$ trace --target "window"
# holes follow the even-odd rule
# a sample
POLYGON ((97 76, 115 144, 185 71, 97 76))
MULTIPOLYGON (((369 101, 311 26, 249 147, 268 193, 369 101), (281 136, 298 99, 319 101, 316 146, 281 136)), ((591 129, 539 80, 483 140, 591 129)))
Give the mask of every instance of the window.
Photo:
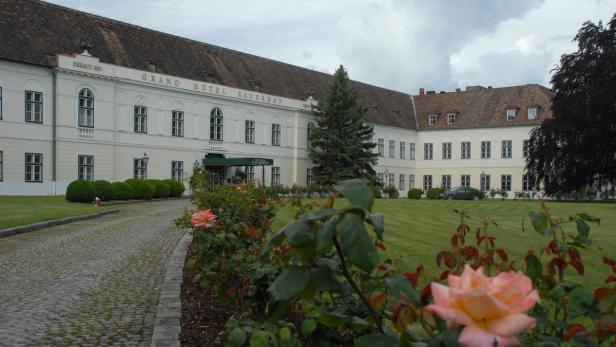
POLYGON ((456 114, 454 113, 448 113, 447 116, 447 124, 453 124, 455 122, 456 114))
POLYGON ((410 160, 415 160, 415 143, 411 143, 409 144, 410 146, 410 160))
POLYGON ((43 182, 42 176, 43 164, 43 155, 40 153, 25 153, 25 182, 43 182))
POLYGON ((405 142, 401 141, 400 144, 400 159, 405 159, 406 157, 406 153, 405 142))
POLYGON ((378 139, 378 154, 380 157, 384 157, 384 139, 378 139))
POLYGON ((307 171, 307 177, 306 182, 307 186, 311 186, 313 184, 312 179, 313 179, 312 172, 312 168, 308 168, 307 171))
POLYGON ((172 136, 184 137, 184 113, 181 111, 172 111, 172 136))
POLYGON ((311 147, 311 139, 310 141, 312 131, 314 127, 314 124, 311 122, 309 122, 307 126, 307 148, 310 149, 311 147))
POLYGON ((529 107, 527 111, 527 116, 529 120, 532 120, 536 118, 537 114, 537 107, 529 107))
POLYGON ((272 124, 272 146, 280 146, 281 142, 281 128, 280 124, 272 124))
POLYGON ((428 116, 429 124, 430 125, 435 125, 437 121, 437 115, 430 115, 428 116))
POLYGON ((181 182, 183 181, 183 161, 171 161, 171 179, 172 179, 176 181, 181 182))
POLYGON ((511 191, 511 175, 501 175, 501 190, 504 191, 511 191))
POLYGON ((389 140, 389 158, 395 158, 395 141, 393 140, 389 140))
POLYGON ((481 141, 481 159, 490 159, 491 155, 491 142, 489 141, 481 141))
POLYGON ((423 188, 424 192, 426 192, 430 189, 432 188, 432 175, 424 175, 423 178, 423 188))
POLYGON ((451 143, 443 143, 442 146, 442 159, 451 159, 451 147, 452 147, 451 143))
POLYGON ((215 107, 211 110, 210 117, 210 140, 223 141, 223 114, 220 108, 215 107))
POLYGON ((384 173, 378 173, 377 176, 378 178, 378 182, 381 184, 385 183, 384 182, 384 173))
POLYGON ((134 161, 134 173, 133 178, 142 179, 146 179, 147 175, 147 167, 144 159, 142 158, 135 158, 134 161))
POLYGON ((526 158, 529 156, 529 140, 523 140, 523 157, 526 158))
POLYGON ((79 90, 78 99, 78 127, 94 127, 94 96, 91 90, 87 88, 79 90))
POLYGON ((409 175, 409 189, 415 187, 415 175, 409 175))
POLYGON ((255 122, 252 120, 246 120, 245 123, 245 143, 250 143, 254 144, 255 142, 255 122))
POLYGON ((405 174, 400 174, 399 177, 399 190, 405 190, 405 174))
POLYGON ((271 176, 271 186, 280 185, 280 167, 272 167, 271 176))
POLYGON ((516 109, 507 109, 506 114, 506 119, 509 121, 511 121, 515 119, 516 115, 516 109))
POLYGON ((523 191, 529 191, 533 190, 534 186, 534 181, 531 175, 527 174, 524 174, 523 177, 523 191))
POLYGON ((244 169, 246 177, 246 181, 249 182, 255 181, 254 180, 254 166, 245 166, 244 169))
POLYGON ((78 179, 82 179, 88 181, 94 181, 94 157, 90 155, 78 155, 78 179))
POLYGON ((471 142, 462 142, 461 145, 461 159, 470 159, 471 157, 471 142))
POLYGON ((0 151, 0 182, 3 181, 3 151, 0 151))
POLYGON ((441 188, 446 190, 451 189, 451 175, 442 175, 442 177, 441 188))
POLYGON ((502 143, 502 158, 512 158, 512 141, 510 140, 503 140, 502 143))
POLYGON ((25 91, 25 122, 31 122, 42 123, 43 107, 43 94, 39 92, 29 91, 25 91))
POLYGON ((141 133, 147 133, 147 107, 141 106, 134 106, 134 132, 141 133))
POLYGON ((431 143, 425 143, 424 146, 424 160, 432 160, 433 158, 433 144, 431 143))
POLYGON ((395 175, 394 173, 390 173, 388 179, 388 185, 394 187, 395 187, 395 175))
POLYGON ((470 175, 461 175, 461 186, 464 187, 470 187, 470 175))
POLYGON ((481 174, 480 179, 480 190, 483 191, 488 191, 491 189, 490 184, 490 175, 485 174, 481 174))
POLYGON ((2 99, 3 101, 3 96, 2 92, 3 90, 1 86, 0 89, 0 119, 2 119, 3 115, 3 110, 2 105, 3 107, 2 99))

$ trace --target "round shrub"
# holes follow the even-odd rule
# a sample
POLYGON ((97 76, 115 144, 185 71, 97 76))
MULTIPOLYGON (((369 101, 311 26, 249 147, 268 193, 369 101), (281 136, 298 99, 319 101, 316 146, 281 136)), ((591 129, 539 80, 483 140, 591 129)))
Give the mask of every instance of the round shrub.
POLYGON ((438 199, 440 194, 444 191, 442 188, 431 188, 427 191, 426 195, 428 199, 438 199))
POLYGON ((181 197, 185 190, 185 188, 184 184, 175 180, 171 179, 166 179, 162 181, 170 186, 170 195, 168 196, 175 197, 181 197))
POLYGON ((136 179, 128 179, 124 182, 132 187, 134 193, 132 197, 134 199, 139 199, 152 200, 155 190, 154 186, 141 179, 136 179))
POLYGON ((373 197, 376 198, 382 198, 382 195, 380 187, 373 185, 369 185, 370 190, 371 189, 373 197))
POLYGON ((89 181, 81 179, 72 182, 68 185, 65 197, 67 201, 74 202, 91 202, 95 199, 95 194, 89 181))
POLYGON ((421 190, 417 188, 413 188, 408 191, 407 196, 410 199, 420 199, 422 195, 422 190, 421 190))
POLYGON ((155 189, 153 198, 164 198, 169 197, 170 193, 170 186, 162 181, 157 179, 149 179, 151 180, 147 180, 147 183, 155 187, 155 189))
POLYGON ((91 182, 92 188, 94 191, 95 197, 99 198, 103 201, 108 201, 113 199, 113 193, 111 183, 105 180, 98 180, 91 182))
POLYGON ((126 183, 122 182, 113 182, 111 185, 114 200, 125 200, 129 199, 134 195, 134 191, 132 187, 126 183))

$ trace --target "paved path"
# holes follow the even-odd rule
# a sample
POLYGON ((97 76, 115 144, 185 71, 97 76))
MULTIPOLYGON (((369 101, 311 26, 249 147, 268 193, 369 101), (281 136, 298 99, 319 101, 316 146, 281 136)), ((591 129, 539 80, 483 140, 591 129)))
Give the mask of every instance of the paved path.
POLYGON ((175 226, 173 219, 179 217, 189 204, 188 200, 167 201, 124 205, 117 205, 121 212, 96 219, 69 224, 0 239, 0 346, 14 346, 29 345, 40 346, 149 345, 164 265, 169 255, 184 232, 175 226))

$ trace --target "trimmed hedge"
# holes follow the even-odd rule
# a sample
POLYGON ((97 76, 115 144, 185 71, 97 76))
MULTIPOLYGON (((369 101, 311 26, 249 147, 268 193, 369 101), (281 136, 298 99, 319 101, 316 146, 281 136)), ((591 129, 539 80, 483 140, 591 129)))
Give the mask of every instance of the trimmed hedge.
POLYGON ((162 180, 162 181, 170 186, 170 192, 169 196, 174 197, 181 197, 185 190, 185 188, 184 184, 175 180, 171 179, 164 179, 166 180, 162 180))
POLYGON ((128 184, 124 182, 112 182, 111 185, 114 200, 127 200, 131 198, 134 194, 134 191, 132 187, 128 184))
POLYGON ((137 179, 133 178, 134 179, 128 179, 124 182, 131 186, 134 192, 131 198, 134 199, 141 199, 150 200, 154 197, 155 188, 154 186, 141 179, 137 179))
POLYGON ((408 191, 407 196, 410 199, 421 199, 422 194, 422 190, 421 190, 417 188, 413 188, 408 191))
POLYGON ((94 191, 90 182, 82 179, 73 181, 69 184, 67 188, 65 197, 67 201, 74 202, 87 202, 89 203, 93 201, 95 197, 94 191))
POLYGON ((437 199, 442 192, 445 191, 441 188, 431 188, 427 191, 426 195, 428 199, 437 199))
POLYGON ((92 188, 94 191, 95 197, 99 198, 103 201, 108 201, 113 199, 113 192, 111 183, 105 180, 98 180, 91 182, 92 188))
POLYGON ((149 179, 146 183, 153 185, 155 189, 153 198, 165 198, 169 197, 171 188, 168 184, 163 182, 163 181, 156 179, 149 179))

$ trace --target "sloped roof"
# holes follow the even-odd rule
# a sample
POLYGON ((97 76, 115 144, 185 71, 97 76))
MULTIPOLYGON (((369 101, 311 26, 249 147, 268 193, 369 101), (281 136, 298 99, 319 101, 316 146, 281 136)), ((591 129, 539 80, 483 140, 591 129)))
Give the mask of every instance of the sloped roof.
MULTIPOLYGON (((248 90, 255 90, 257 83, 259 92, 297 99, 304 100, 312 93, 317 100, 330 83, 333 76, 280 62, 168 34, 35 0, 0 0, 0 59, 10 60, 46 66, 51 66, 50 57, 60 53, 77 53, 82 40, 91 40, 95 46, 89 52, 103 62, 146 71, 150 62, 157 63, 157 72, 206 82, 211 75, 215 83, 248 90)), ((414 117, 410 95, 353 81, 353 86, 363 98, 368 108, 367 120, 374 123, 413 129, 416 123, 414 117)))
POLYGON ((534 125, 540 125, 543 120, 551 116, 551 100, 554 94, 548 89, 535 83, 526 85, 498 88, 489 88, 477 87, 469 91, 465 91, 420 95, 414 96, 415 107, 418 126, 420 130, 495 127, 534 125), (537 107, 537 115, 535 119, 528 119, 527 112, 528 107, 537 107), (507 109, 516 109, 516 118, 510 122, 506 118, 507 109), (447 113, 456 113, 454 124, 447 124, 447 113), (437 123, 429 126, 428 115, 437 115, 437 123))

